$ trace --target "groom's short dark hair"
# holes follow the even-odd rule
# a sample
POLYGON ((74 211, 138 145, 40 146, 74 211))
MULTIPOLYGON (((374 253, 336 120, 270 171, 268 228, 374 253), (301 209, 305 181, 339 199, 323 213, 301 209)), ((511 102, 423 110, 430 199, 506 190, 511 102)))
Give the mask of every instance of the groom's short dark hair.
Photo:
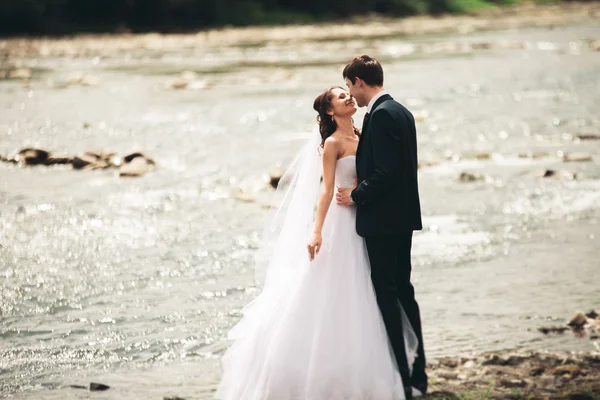
POLYGON ((343 71, 343 77, 344 79, 348 78, 354 85, 357 77, 370 86, 383 86, 383 69, 380 63, 376 59, 364 54, 356 57, 346 65, 343 71))

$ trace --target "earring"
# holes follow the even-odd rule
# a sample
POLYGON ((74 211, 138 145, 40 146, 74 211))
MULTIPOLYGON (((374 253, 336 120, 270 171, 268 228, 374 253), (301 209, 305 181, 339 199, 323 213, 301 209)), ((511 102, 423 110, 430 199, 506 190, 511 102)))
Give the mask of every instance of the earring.
POLYGON ((331 118, 332 122, 335 122, 334 117, 334 115, 332 115, 331 118))

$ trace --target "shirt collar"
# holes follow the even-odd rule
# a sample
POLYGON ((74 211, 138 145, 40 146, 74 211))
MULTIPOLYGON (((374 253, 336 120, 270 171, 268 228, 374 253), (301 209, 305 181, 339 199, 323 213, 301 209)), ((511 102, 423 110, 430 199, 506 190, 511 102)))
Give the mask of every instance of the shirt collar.
POLYGON ((387 93, 387 91, 383 90, 377 94, 372 98, 367 107, 367 113, 369 113, 371 112, 374 105, 377 100, 384 95, 388 94, 387 93))

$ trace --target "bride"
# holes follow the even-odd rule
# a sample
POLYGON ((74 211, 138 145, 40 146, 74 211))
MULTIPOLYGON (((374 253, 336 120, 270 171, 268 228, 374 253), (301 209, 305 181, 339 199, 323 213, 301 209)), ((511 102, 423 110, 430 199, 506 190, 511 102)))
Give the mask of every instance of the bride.
MULTIPOLYGON (((279 206, 272 210, 271 223, 267 226, 258 260, 258 279, 264 282, 262 293, 243 310, 244 316, 228 335, 234 342, 223 358, 224 373, 216 394, 216 399, 231 400, 405 400, 405 390, 392 352, 371 281, 369 261, 364 241, 355 231, 356 211, 354 207, 339 206, 332 200, 335 187, 352 187, 356 179, 355 157, 359 136, 352 119, 358 108, 353 98, 343 87, 333 86, 321 93, 314 102, 319 128, 305 146, 282 180, 277 195, 283 196, 279 206), (315 218, 314 207, 320 185, 321 187, 315 218)), ((413 365, 418 342, 403 312, 404 337, 409 366, 413 365)))

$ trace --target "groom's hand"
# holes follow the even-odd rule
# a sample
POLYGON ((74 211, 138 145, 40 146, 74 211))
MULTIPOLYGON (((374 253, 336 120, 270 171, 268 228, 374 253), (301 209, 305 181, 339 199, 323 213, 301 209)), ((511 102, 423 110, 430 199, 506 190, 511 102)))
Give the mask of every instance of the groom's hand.
POLYGON ((354 204, 354 203, 351 197, 351 192, 356 188, 357 184, 356 180, 354 186, 350 188, 343 188, 337 187, 336 200, 337 205, 348 206, 354 204))

